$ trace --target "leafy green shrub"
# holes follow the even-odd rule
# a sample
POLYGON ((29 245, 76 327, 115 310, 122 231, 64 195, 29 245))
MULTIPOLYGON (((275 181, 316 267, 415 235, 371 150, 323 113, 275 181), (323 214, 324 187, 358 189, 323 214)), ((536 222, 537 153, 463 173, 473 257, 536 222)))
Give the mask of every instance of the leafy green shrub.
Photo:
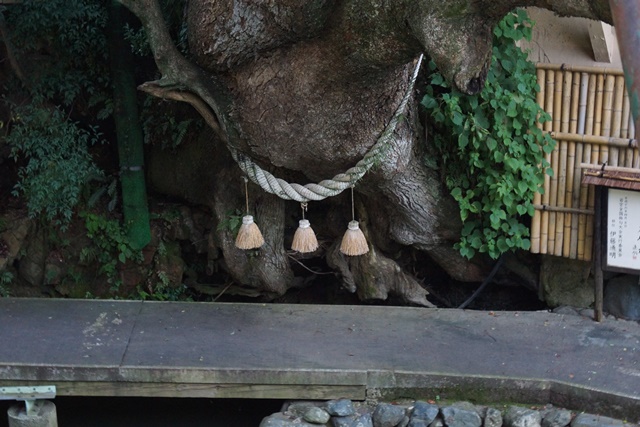
POLYGON ((97 107, 97 118, 105 118, 111 113, 112 109, 108 52, 105 33, 108 15, 104 2, 96 0, 25 0, 6 8, 6 20, 9 26, 11 41, 16 50, 18 60, 26 74, 28 85, 24 86, 35 105, 50 101, 70 108, 75 103, 75 108, 86 107, 97 107))
POLYGON ((429 84, 422 102, 431 115, 436 132, 433 141, 441 157, 447 185, 453 197, 459 204, 463 226, 461 239, 456 245, 462 255, 471 259, 477 252, 486 253, 495 259, 508 250, 529 249, 530 243, 526 217, 534 214, 533 200, 534 192, 542 192, 545 171, 551 173, 543 154, 553 151, 554 141, 536 126, 537 122, 549 121, 550 117, 537 105, 535 98, 538 88, 534 65, 527 60, 527 55, 515 44, 518 40, 531 38, 532 22, 523 10, 518 10, 504 18, 494 30, 494 43, 492 64, 488 73, 486 85, 480 94, 469 96, 451 87, 437 70, 433 61, 429 65, 429 84))
POLYGON ((20 100, 20 106, 7 102, 13 118, 8 129, 7 140, 11 147, 11 156, 21 163, 18 181, 14 188, 14 194, 25 196, 30 216, 42 215, 45 219, 65 228, 82 196, 81 190, 89 179, 103 180, 103 174, 94 163, 88 149, 99 140, 99 134, 94 126, 77 124, 70 116, 95 123, 95 118, 105 119, 112 113, 112 107, 108 50, 105 32, 108 19, 106 4, 98 0, 24 0, 1 9, 8 30, 7 37, 19 67, 24 74, 21 78, 5 81, 11 96, 5 99, 20 100))
POLYGON ((98 262, 100 266, 98 274, 105 274, 114 291, 119 287, 119 280, 117 279, 118 263, 123 264, 129 260, 142 261, 142 253, 133 249, 124 227, 120 225, 119 221, 112 219, 93 213, 84 212, 80 215, 85 218, 86 235, 93 241, 93 246, 83 248, 80 255, 80 260, 84 262, 98 262))
POLYGON ((14 274, 9 271, 0 271, 0 297, 6 297, 10 296, 10 294, 6 287, 12 283, 14 279, 14 274))
POLYGON ((99 134, 93 129, 85 130, 67 119, 60 110, 28 107, 19 110, 12 130, 8 137, 8 141, 11 147, 11 157, 17 160, 24 157, 24 165, 19 168, 19 181, 14 188, 14 195, 22 194, 26 198, 29 215, 34 217, 42 214, 48 220, 64 229, 68 226, 76 206, 79 202, 82 190, 89 177, 103 174, 94 163, 88 151, 89 146, 99 141, 99 134))

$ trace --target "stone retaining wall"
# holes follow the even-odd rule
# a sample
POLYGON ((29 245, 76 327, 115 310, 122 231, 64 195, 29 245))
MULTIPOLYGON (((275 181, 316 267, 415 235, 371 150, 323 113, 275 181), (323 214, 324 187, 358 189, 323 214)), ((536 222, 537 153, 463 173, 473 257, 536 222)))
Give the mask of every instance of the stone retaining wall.
POLYGON ((489 406, 478 406, 468 402, 459 402, 440 406, 434 402, 417 401, 408 403, 367 403, 353 402, 347 399, 340 399, 323 402, 292 402, 284 405, 282 411, 265 417, 259 427, 315 427, 319 426, 334 427, 568 427, 636 427, 636 424, 599 415, 584 413, 575 414, 568 410, 551 406, 530 408, 519 406, 505 406, 500 409, 489 406))

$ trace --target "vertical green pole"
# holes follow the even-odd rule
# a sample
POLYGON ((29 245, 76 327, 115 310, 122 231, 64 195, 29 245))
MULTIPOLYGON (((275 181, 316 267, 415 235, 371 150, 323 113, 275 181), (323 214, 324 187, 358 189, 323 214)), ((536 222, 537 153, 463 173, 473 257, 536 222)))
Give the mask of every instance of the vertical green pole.
POLYGON ((127 11, 118 1, 112 0, 110 3, 109 46, 111 70, 114 93, 114 111, 120 168, 124 219, 131 245, 135 249, 141 249, 148 244, 151 238, 144 169, 143 134, 139 121, 137 105, 136 88, 134 76, 133 57, 129 44, 125 41, 123 33, 125 18, 127 11))

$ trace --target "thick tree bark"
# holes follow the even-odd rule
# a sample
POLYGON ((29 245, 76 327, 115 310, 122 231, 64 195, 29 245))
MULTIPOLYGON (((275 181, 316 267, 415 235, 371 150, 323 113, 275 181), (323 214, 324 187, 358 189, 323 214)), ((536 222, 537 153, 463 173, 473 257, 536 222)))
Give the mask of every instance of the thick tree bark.
MULTIPOLYGON (((413 58, 425 51, 457 87, 472 94, 481 90, 490 59, 492 28, 507 12, 518 6, 539 6, 553 9, 561 13, 611 21, 607 2, 591 0, 502 0, 498 1, 460 0, 446 2, 430 0, 319 0, 314 2, 249 0, 190 0, 187 15, 191 62, 180 55, 168 36, 155 0, 119 0, 139 16, 147 32, 162 79, 143 85, 143 89, 156 96, 185 101, 194 106, 215 132, 219 140, 238 149, 262 164, 275 169, 280 177, 316 181, 328 178, 354 165, 370 149, 394 113, 408 87, 413 58)), ((423 163, 426 148, 413 101, 403 123, 396 130, 396 140, 384 159, 355 189, 364 196, 366 212, 370 214, 372 253, 358 260, 342 261, 329 251, 331 262, 344 275, 348 287, 377 286, 388 281, 379 298, 392 291, 403 293, 407 301, 426 304, 426 300, 394 261, 379 252, 392 241, 425 250, 454 277, 461 280, 481 280, 485 270, 462 259, 452 247, 459 237, 460 223, 457 205, 443 190, 438 173, 423 163)), ((236 279, 253 277, 252 285, 280 294, 292 281, 281 239, 273 235, 260 267, 246 267, 222 235, 220 245, 236 279), (280 268, 284 285, 276 285, 271 280, 280 268)), ((265 197, 265 214, 275 234, 283 232, 284 207, 265 197)), ((218 184, 210 202, 219 218, 231 204, 224 184, 218 184)), ((215 180, 225 180, 234 174, 220 171, 215 180)))

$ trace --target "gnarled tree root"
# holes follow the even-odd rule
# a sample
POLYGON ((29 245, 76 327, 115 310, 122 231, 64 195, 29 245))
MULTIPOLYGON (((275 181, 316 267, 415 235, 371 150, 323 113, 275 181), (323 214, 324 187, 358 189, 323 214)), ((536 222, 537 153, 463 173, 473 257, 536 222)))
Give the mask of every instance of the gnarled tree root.
POLYGON ((411 276, 405 273, 399 265, 393 260, 380 253, 376 247, 370 244, 370 249, 368 253, 362 256, 348 257, 339 252, 339 240, 328 250, 327 261, 330 266, 340 272, 345 288, 357 292, 358 298, 363 301, 387 300, 389 295, 397 296, 403 303, 428 307, 436 307, 426 299, 428 292, 411 276))

